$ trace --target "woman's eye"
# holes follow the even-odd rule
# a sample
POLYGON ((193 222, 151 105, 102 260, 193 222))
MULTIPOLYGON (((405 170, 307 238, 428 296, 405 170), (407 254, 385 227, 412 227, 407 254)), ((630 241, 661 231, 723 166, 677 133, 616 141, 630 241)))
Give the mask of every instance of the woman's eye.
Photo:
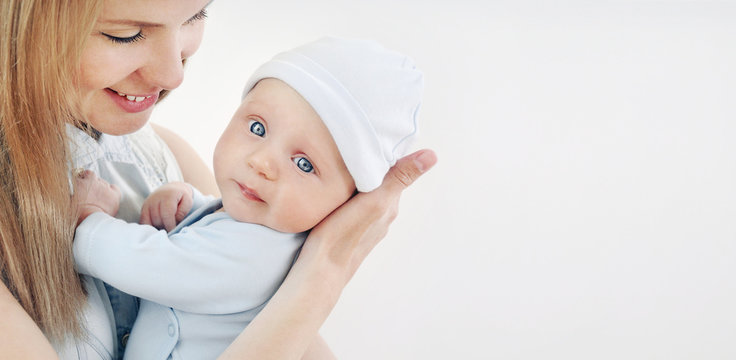
POLYGON ((133 43, 146 38, 145 37, 140 30, 136 35, 129 37, 118 37, 103 33, 101 34, 103 35, 113 42, 116 43, 124 44, 133 43))
POLYGON ((260 122, 255 120, 251 120, 249 123, 249 128, 252 133, 256 135, 261 137, 265 136, 265 134, 266 130, 264 125, 260 122))
POLYGON ((309 160, 303 157, 297 157, 293 158, 294 163, 304 172, 309 173, 313 172, 314 169, 313 166, 309 160))

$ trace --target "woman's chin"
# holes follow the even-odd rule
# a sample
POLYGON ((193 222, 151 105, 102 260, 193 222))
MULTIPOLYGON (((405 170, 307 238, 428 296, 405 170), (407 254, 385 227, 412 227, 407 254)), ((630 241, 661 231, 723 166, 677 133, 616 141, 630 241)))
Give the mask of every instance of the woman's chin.
POLYGON ((115 136, 126 135, 137 131, 144 127, 150 118, 150 110, 145 112, 133 114, 125 114, 121 116, 110 116, 103 120, 92 119, 89 123, 94 129, 102 133, 115 136))

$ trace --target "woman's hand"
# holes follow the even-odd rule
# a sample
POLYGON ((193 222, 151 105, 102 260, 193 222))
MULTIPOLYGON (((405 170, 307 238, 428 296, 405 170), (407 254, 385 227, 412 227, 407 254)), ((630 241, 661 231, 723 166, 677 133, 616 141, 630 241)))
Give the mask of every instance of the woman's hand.
POLYGON ((398 214, 399 199, 403 191, 436 163, 437 159, 432 150, 420 150, 401 159, 390 170, 385 177, 381 186, 375 190, 368 193, 359 193, 326 218, 312 230, 303 248, 300 256, 309 256, 311 252, 316 252, 320 258, 326 259, 333 266, 336 274, 342 274, 344 278, 341 284, 335 284, 342 288, 352 277, 368 254, 386 234, 390 225, 398 214))
POLYGON ((399 160, 386 176, 381 186, 372 192, 358 194, 332 213, 311 231, 297 260, 279 289, 260 313, 222 355, 219 359, 300 359, 313 341, 319 341, 318 331, 336 303, 343 289, 365 258, 387 232, 389 226, 398 214, 398 204, 401 193, 420 176, 431 168, 438 161, 432 150, 421 150, 399 160))

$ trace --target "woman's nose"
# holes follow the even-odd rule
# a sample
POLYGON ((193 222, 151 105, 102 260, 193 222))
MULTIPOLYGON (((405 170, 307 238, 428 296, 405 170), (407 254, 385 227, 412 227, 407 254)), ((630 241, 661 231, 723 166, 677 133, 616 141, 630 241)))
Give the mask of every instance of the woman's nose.
POLYGON ((157 87, 168 90, 175 89, 182 83, 184 75, 183 70, 183 61, 184 57, 183 48, 179 38, 173 35, 162 40, 153 48, 150 56, 145 66, 140 69, 141 76, 148 82, 157 87))
POLYGON ((154 61, 147 69, 149 72, 147 76, 152 84, 163 89, 170 90, 177 88, 183 82, 183 58, 172 53, 170 54, 162 54, 157 57, 158 61, 154 61))
POLYGON ((265 149, 261 149, 261 150, 251 153, 247 160, 248 166, 257 172, 261 176, 268 180, 273 180, 277 179, 278 175, 278 170, 274 162, 265 149))

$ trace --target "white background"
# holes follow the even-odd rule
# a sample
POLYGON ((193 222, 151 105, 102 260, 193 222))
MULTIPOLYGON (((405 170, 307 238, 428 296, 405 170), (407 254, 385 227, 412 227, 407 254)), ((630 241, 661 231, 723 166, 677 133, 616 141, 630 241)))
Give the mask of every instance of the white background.
POLYGON ((438 153, 440 163, 404 194, 400 215, 385 240, 373 251, 346 290, 321 332, 341 359, 736 359, 736 128, 734 100, 736 89, 736 6, 733 2, 677 1, 564 1, 383 0, 247 1, 219 0, 212 3, 204 43, 188 66, 185 82, 154 114, 154 121, 169 127, 191 142, 209 163, 216 140, 239 103, 242 86, 252 70, 275 54, 324 35, 371 38, 413 57, 426 76, 426 90, 421 116, 421 137, 416 147, 430 147, 438 153))

